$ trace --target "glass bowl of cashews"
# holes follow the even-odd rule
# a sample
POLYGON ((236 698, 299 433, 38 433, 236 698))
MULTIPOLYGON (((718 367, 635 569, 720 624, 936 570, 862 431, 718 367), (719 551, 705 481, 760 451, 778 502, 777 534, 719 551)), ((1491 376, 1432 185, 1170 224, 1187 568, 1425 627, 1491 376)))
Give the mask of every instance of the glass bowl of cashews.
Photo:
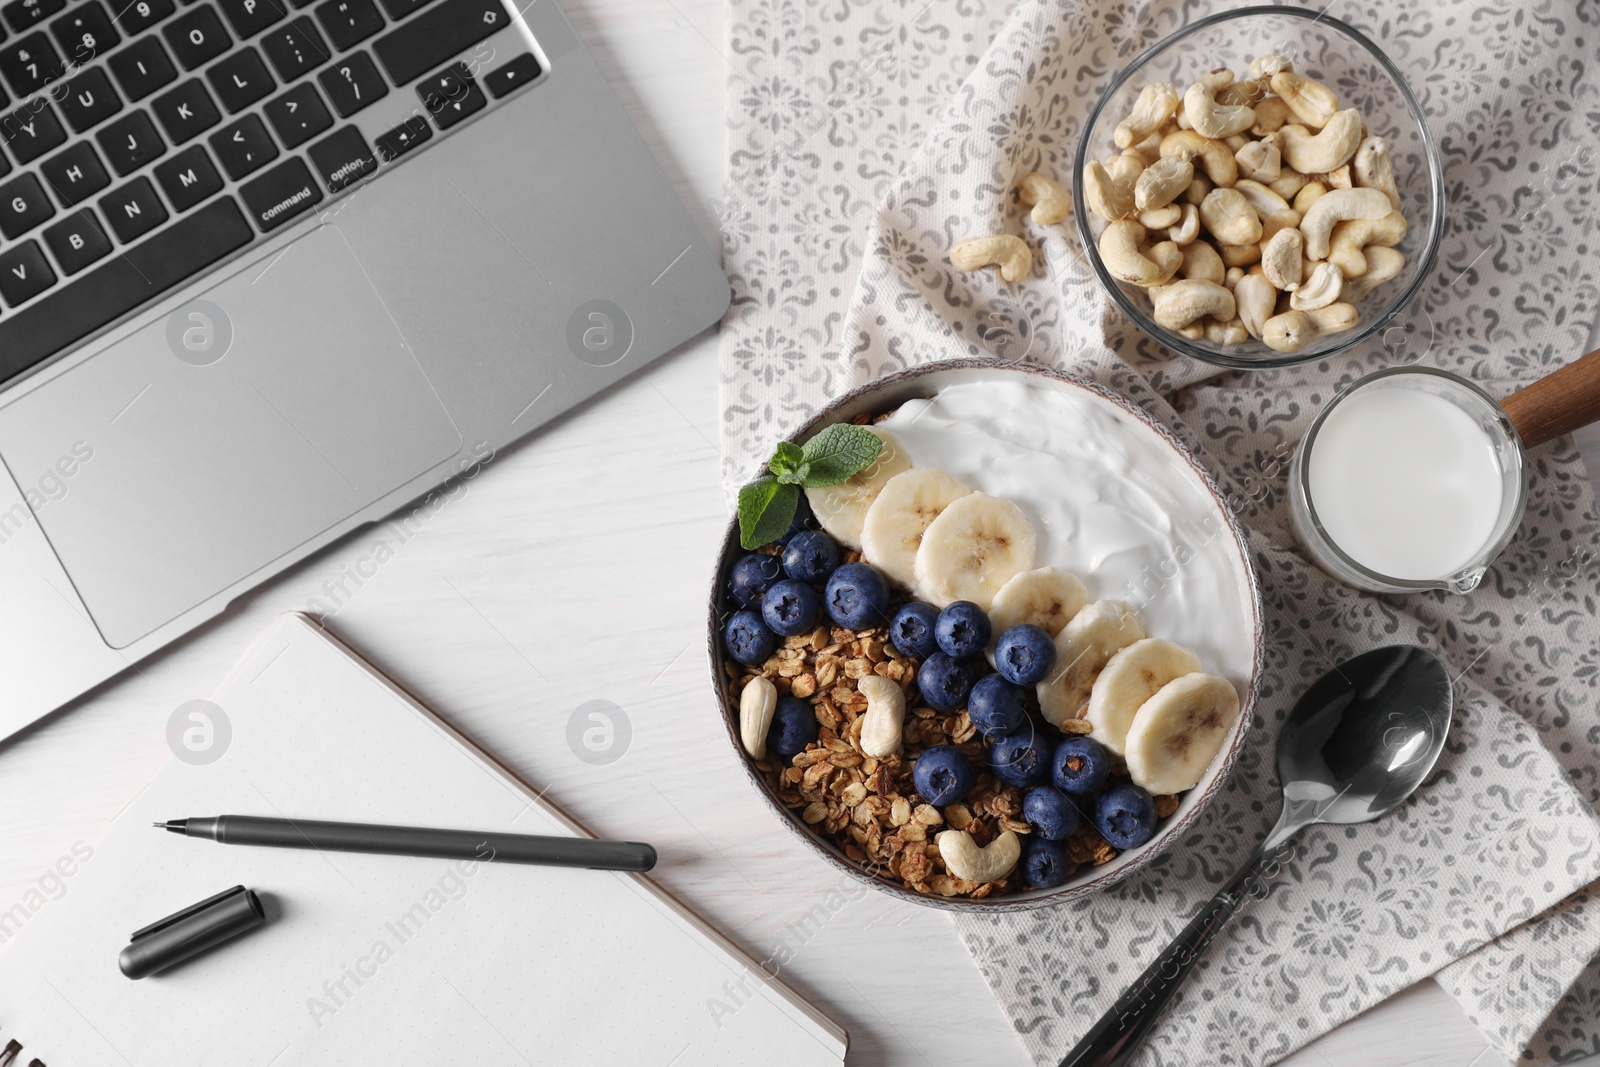
POLYGON ((1186 26, 1140 55, 1112 83, 1089 116, 1076 153, 1073 191, 1077 223, 1090 263, 1118 305, 1141 329, 1169 348, 1205 362, 1236 368, 1264 368, 1324 359, 1381 331, 1418 291, 1433 262, 1442 232, 1445 195, 1440 155, 1417 100, 1392 62, 1370 39, 1340 20, 1295 7, 1252 7, 1214 15, 1186 26))

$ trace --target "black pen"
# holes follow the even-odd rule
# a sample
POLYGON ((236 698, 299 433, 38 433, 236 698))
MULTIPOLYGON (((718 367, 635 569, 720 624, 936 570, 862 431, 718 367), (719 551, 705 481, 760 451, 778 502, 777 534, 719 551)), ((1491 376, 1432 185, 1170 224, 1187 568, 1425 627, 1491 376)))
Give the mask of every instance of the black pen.
POLYGON ((228 844, 415 856, 640 872, 651 870, 657 855, 651 844, 562 837, 229 815, 208 818, 192 818, 153 824, 174 833, 228 844))

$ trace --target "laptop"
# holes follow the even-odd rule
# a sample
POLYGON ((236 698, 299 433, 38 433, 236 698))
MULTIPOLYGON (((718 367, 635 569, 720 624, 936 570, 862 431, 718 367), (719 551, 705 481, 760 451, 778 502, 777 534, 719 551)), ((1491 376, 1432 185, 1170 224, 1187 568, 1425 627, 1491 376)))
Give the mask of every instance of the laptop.
POLYGON ((692 221, 554 0, 8 0, 0 19, 0 503, 0 737, 6 736, 222 612, 232 599, 357 527, 374 522, 717 322, 731 298, 714 249, 692 221))

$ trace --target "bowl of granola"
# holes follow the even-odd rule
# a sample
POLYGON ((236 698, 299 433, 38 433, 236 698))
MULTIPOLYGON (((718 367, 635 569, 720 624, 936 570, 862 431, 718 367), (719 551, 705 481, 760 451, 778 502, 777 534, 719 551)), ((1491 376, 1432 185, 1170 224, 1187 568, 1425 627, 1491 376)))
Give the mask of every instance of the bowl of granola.
POLYGON ((1263 652, 1262 610, 1256 573, 1239 524, 1220 489, 1183 443, 1133 403, 1098 384, 1039 365, 962 358, 899 371, 844 395, 775 447, 771 462, 745 489, 718 556, 708 618, 709 653, 718 706, 740 766, 780 820, 823 860, 883 892, 958 911, 1044 906, 1098 891, 1139 870, 1199 817, 1246 742, 1263 652))

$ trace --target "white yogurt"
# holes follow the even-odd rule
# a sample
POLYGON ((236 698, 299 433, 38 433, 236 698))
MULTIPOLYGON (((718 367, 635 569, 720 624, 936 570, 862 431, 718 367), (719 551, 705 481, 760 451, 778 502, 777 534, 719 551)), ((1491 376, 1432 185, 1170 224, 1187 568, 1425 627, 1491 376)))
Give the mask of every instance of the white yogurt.
POLYGON ((947 386, 932 399, 908 401, 882 425, 902 444, 915 466, 943 468, 974 489, 1015 502, 1033 522, 1039 535, 1036 567, 1056 566, 1078 575, 1095 599, 1125 599, 1141 611, 1149 633, 1192 649, 1207 669, 1246 689, 1252 660, 1251 601, 1237 550, 1221 510, 1191 469, 1181 464, 1153 432, 1107 402, 1071 387, 1009 380, 987 380, 947 386))
POLYGON ((1396 382, 1393 386, 1361 389, 1342 400, 1326 417, 1306 458, 1308 493, 1326 535, 1351 558, 1377 573, 1406 580, 1448 579, 1477 558, 1495 533, 1503 500, 1503 477, 1494 442, 1474 417, 1447 398, 1396 382))

